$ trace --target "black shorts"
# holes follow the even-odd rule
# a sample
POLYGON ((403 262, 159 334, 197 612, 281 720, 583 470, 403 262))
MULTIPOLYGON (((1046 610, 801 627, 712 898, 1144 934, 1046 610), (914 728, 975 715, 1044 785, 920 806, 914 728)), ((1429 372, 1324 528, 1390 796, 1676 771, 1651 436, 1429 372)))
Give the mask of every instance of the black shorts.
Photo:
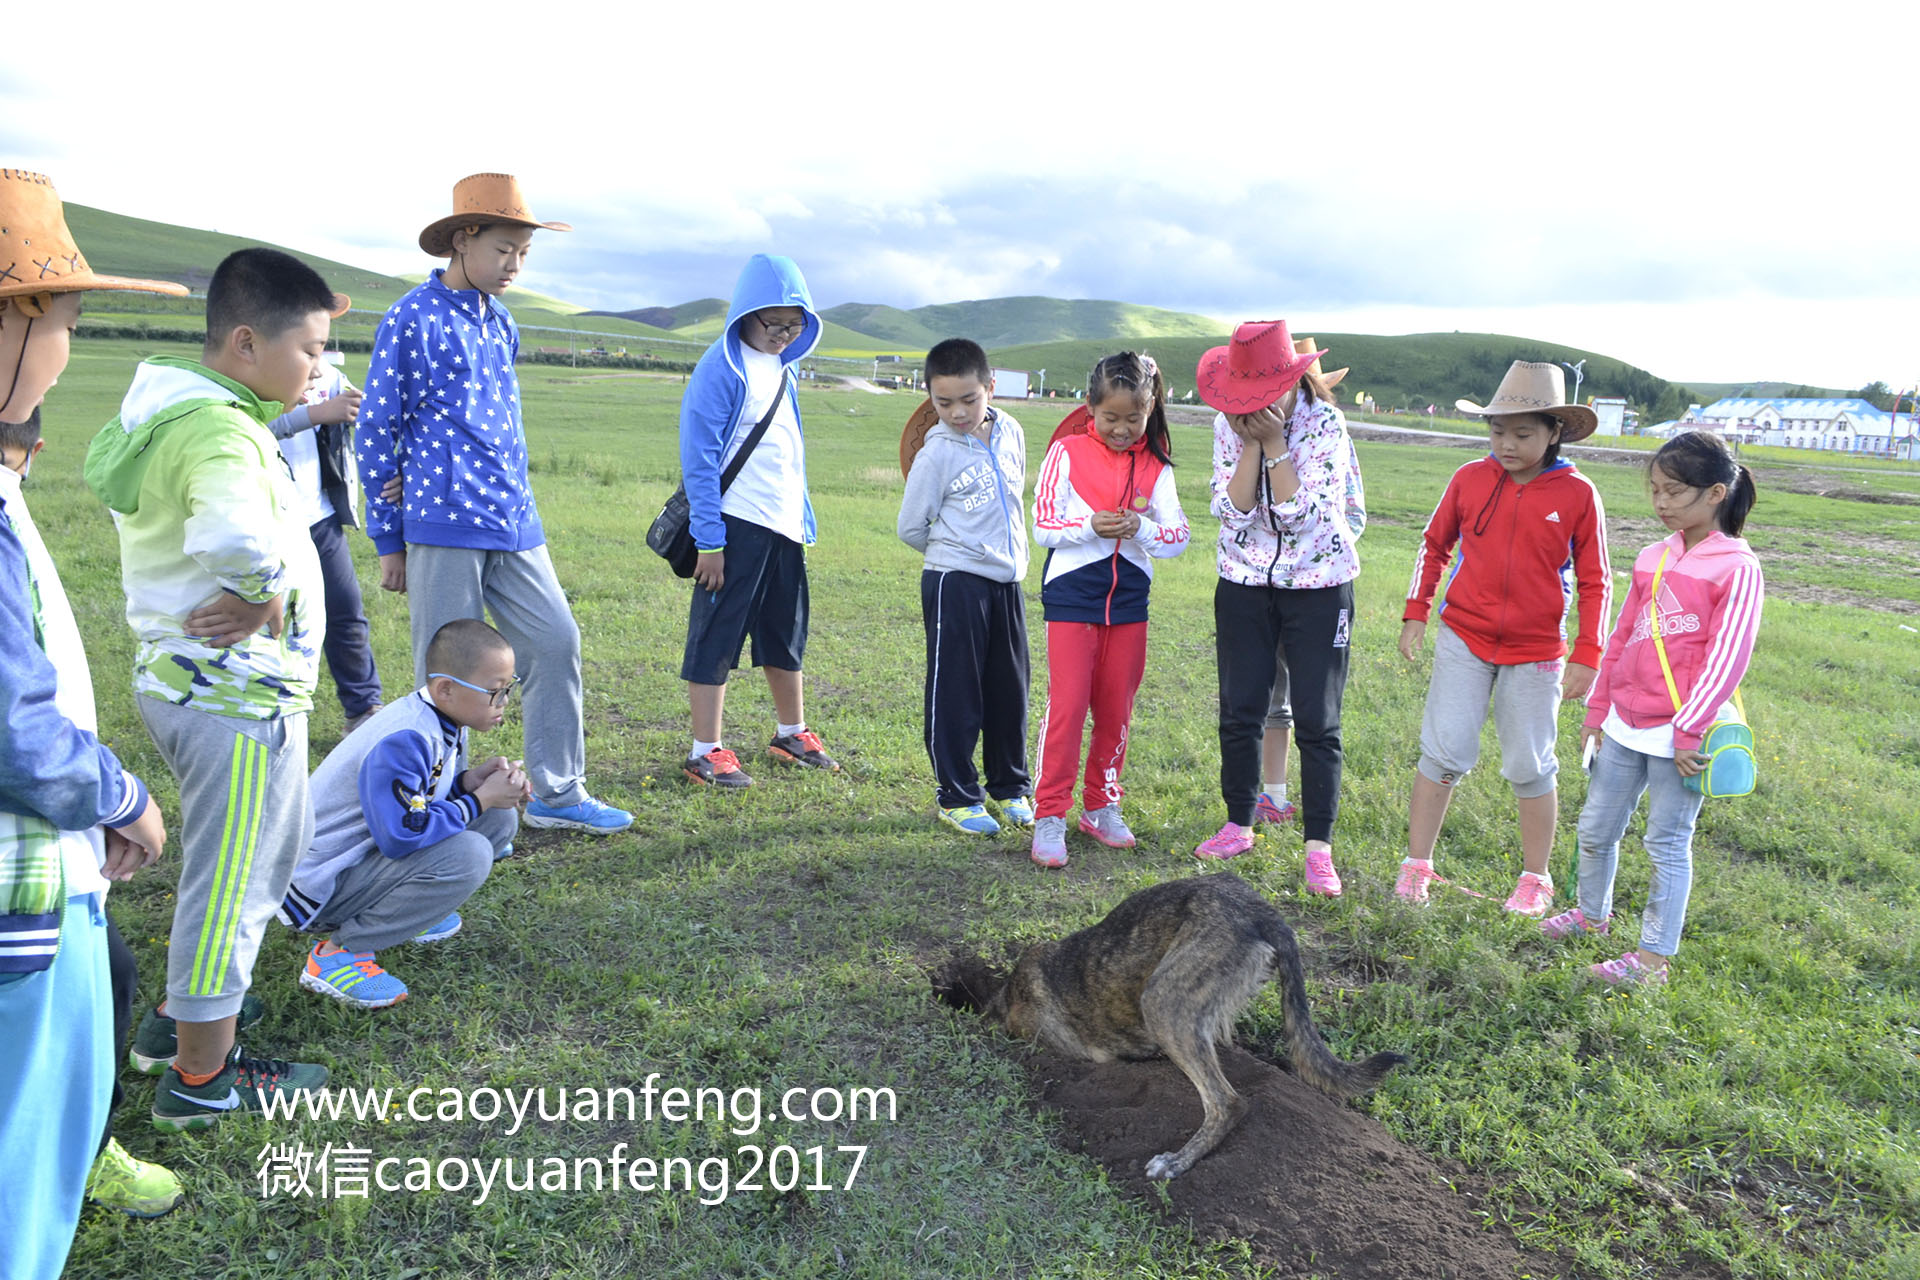
POLYGON ((723 516, 727 532, 723 585, 715 594, 694 583, 681 679, 696 684, 723 685, 739 662, 746 638, 752 635, 752 665, 800 671, 809 628, 809 598, 804 546, 765 527, 733 516, 723 516))

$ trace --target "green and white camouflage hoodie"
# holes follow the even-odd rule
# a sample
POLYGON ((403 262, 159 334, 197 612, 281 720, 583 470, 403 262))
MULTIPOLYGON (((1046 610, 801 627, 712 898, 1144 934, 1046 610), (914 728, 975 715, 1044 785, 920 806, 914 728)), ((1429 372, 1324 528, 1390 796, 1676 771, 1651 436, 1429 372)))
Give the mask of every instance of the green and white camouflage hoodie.
POLYGON ((278 402, 264 402, 248 388, 190 359, 158 355, 139 364, 119 416, 105 426, 90 445, 84 473, 89 487, 113 510, 120 541, 127 619, 139 642, 134 667, 134 692, 219 715, 264 719, 311 710, 326 619, 320 566, 308 529, 299 521, 291 479, 267 426, 282 410, 278 402), (186 616, 224 591, 256 604, 284 592, 284 630, 276 639, 264 627, 242 643, 222 650, 184 632, 186 616))

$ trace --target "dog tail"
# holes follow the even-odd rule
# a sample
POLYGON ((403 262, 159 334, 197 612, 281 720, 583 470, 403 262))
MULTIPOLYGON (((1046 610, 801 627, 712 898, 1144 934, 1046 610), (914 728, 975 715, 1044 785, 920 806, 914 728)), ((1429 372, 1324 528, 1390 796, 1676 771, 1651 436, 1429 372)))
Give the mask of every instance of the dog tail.
POLYGON ((1405 1055, 1392 1052, 1379 1052, 1360 1062, 1346 1062, 1333 1054, 1319 1033, 1310 1012, 1298 948, 1291 930, 1275 913, 1274 927, 1263 928, 1265 939, 1274 949, 1274 966, 1282 983, 1285 1036, 1289 1059, 1302 1080, 1335 1097, 1349 1097, 1372 1091, 1395 1068, 1407 1061, 1405 1055))

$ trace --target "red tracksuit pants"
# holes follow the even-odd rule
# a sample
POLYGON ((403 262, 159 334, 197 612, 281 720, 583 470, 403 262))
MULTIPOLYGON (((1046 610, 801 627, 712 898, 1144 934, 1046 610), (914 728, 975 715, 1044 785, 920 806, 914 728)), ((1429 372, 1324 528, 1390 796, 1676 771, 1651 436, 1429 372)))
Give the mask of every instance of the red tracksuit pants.
POLYGON ((1034 792, 1036 817, 1065 816, 1071 805, 1074 777, 1080 770, 1082 733, 1091 710, 1092 734, 1082 785, 1082 809, 1090 810, 1119 802, 1133 702, 1145 670, 1147 622, 1113 625, 1051 621, 1046 624, 1049 681, 1046 707, 1040 730, 1039 769, 1034 792))

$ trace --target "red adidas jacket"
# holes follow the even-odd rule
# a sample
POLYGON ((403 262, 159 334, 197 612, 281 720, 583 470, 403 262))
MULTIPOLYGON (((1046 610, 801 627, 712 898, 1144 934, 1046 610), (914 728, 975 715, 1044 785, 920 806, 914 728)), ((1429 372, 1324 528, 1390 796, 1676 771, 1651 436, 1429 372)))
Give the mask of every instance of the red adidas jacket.
POLYGON ((1457 469, 1429 521, 1413 569, 1402 620, 1427 621, 1437 585, 1457 547, 1458 555, 1448 579, 1439 616, 1481 660, 1503 666, 1562 659, 1597 669, 1610 610, 1612 581, 1605 540, 1604 508, 1595 486, 1570 463, 1561 459, 1525 485, 1515 484, 1497 459, 1489 455, 1457 469), (1564 622, 1578 587, 1578 628, 1569 654, 1564 622))

